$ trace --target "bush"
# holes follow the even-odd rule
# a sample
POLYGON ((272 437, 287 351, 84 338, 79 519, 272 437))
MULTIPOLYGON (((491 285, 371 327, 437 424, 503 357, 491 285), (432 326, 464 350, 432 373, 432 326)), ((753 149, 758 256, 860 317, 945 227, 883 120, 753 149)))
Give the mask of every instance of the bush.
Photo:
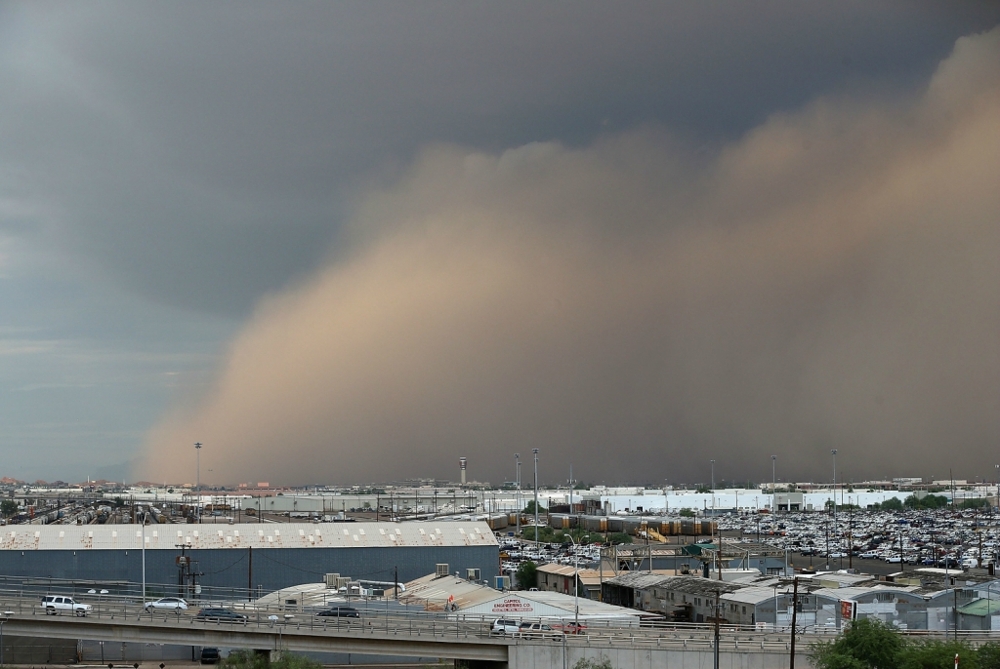
POLYGON ((877 619, 860 619, 851 623, 836 641, 815 644, 810 656, 816 669, 898 669, 899 657, 904 648, 903 638, 897 631, 877 619))
POLYGON ((892 627, 876 619, 860 619, 850 624, 844 633, 835 641, 818 643, 813 646, 810 655, 816 669, 951 669, 958 654, 962 669, 1000 669, 1000 644, 993 642, 983 644, 977 649, 964 642, 949 640, 928 640, 907 642, 899 632, 892 627))
POLYGON ((573 669, 614 669, 608 657, 602 655, 599 660, 586 658, 579 660, 573 665, 573 669))
POLYGON ((936 669, 940 667, 953 667, 955 654, 959 655, 961 669, 980 669, 978 654, 968 643, 950 640, 946 641, 938 641, 934 640, 910 644, 899 655, 899 669, 936 669))
POLYGON ((515 573, 515 579, 518 589, 527 590, 533 587, 537 587, 537 565, 531 561, 522 562, 515 573))
POLYGON ((321 669, 322 665, 318 662, 304 656, 286 652, 281 654, 279 659, 268 662, 267 655, 259 654, 249 650, 237 650, 232 652, 221 662, 223 669, 321 669))

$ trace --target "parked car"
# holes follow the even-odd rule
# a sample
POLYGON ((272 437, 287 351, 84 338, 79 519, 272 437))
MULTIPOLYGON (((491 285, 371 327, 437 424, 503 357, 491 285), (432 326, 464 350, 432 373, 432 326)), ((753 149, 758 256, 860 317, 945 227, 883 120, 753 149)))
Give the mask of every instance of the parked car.
POLYGON ((167 597, 153 601, 147 602, 144 607, 147 611, 156 610, 174 610, 176 611, 185 610, 189 607, 187 603, 183 598, 175 597, 167 597))
POLYGON ((201 652, 200 659, 200 664, 215 664, 221 662, 221 654, 219 648, 209 647, 204 647, 201 652))
POLYGON ((333 607, 316 613, 317 616, 337 617, 360 618, 360 614, 354 607, 333 607))
POLYGON ((70 612, 80 617, 87 616, 92 609, 92 605, 74 602, 73 597, 56 595, 48 595, 42 597, 40 607, 43 608, 47 615, 56 615, 62 612, 70 612))
POLYGON ((241 623, 247 622, 247 616, 225 608, 202 608, 195 617, 197 620, 206 621, 241 623))
POLYGON ((519 622, 515 620, 499 618, 494 620, 491 626, 491 634, 506 635, 515 635, 519 630, 519 622))

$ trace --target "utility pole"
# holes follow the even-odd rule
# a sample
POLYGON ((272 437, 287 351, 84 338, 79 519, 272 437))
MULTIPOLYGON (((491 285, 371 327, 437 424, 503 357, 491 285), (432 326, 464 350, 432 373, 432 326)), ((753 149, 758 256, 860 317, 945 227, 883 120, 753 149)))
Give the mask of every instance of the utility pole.
POLYGON ((195 508, 198 515, 198 523, 201 523, 200 492, 200 451, 202 447, 202 443, 197 441, 194 445, 196 450, 196 501, 195 508))
POLYGON ((798 597, 797 592, 798 579, 797 577, 793 579, 793 606, 791 626, 791 635, 790 652, 789 669, 794 669, 795 659, 796 626, 797 620, 798 597))
POLYGON ((521 503, 521 465, 519 453, 514 454, 516 465, 516 477, 515 481, 516 485, 516 535, 520 541, 521 534, 520 523, 522 510, 521 503))
POLYGON ((849 533, 848 531, 849 539, 848 551, 849 559, 849 569, 853 569, 853 504, 849 509, 849 533))
MULTIPOLYGON (((839 548, 841 542, 840 541, 839 528, 837 518, 837 476, 836 463, 837 449, 831 449, 831 452, 833 460, 833 506, 834 528, 834 536, 837 541, 838 553, 842 552, 839 548)), ((840 558, 840 566, 842 569, 844 559, 840 558)))
POLYGON ((772 495, 772 507, 771 511, 773 515, 777 513, 776 498, 776 480, 775 476, 776 468, 776 455, 771 455, 772 465, 772 487, 771 491, 772 495))
POLYGON ((714 669, 719 669, 720 665, 720 607, 720 589, 715 589, 715 610, 713 656, 713 665, 714 669))
POLYGON ((537 548, 539 534, 538 527, 538 456, 539 451, 538 447, 533 449, 534 461, 534 516, 535 538, 536 550, 537 548))

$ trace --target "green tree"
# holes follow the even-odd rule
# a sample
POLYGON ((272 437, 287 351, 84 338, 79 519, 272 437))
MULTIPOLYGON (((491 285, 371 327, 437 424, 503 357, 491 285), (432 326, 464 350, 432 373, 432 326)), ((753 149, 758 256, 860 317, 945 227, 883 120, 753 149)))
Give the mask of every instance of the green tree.
MULTIPOLYGON (((1000 669, 1000 643, 992 642, 980 645, 976 651, 977 660, 980 669, 1000 669)), ((965 659, 960 657, 960 660, 965 659)))
POLYGON ((607 656, 601 655, 600 659, 583 658, 579 660, 573 665, 573 669, 614 669, 609 658, 607 656))
POLYGON ((695 517, 695 512, 688 508, 682 508, 679 512, 680 517, 695 517))
POLYGON ((876 508, 883 510, 903 510, 903 503, 897 498, 893 497, 885 500, 884 502, 875 504, 876 508))
POLYGON ((951 640, 940 641, 932 640, 922 642, 910 644, 900 653, 898 660, 900 669, 933 669, 953 667, 955 654, 959 655, 961 669, 980 669, 979 655, 968 643, 951 640))
POLYGON ((816 669, 898 669, 900 656, 905 646, 902 636, 898 632, 879 620, 866 618, 854 621, 837 640, 814 645, 810 656, 816 669))
POLYGON ((537 587, 537 565, 531 561, 521 562, 515 574, 515 579, 518 589, 527 590, 533 587, 537 587))
MULTIPOLYGON (((528 502, 524 509, 522 513, 526 514, 533 515, 535 511, 535 504, 534 500, 528 502)), ((538 512, 541 514, 547 513, 547 509, 539 504, 538 508, 538 512)))
POLYGON ((5 517, 9 517, 15 514, 18 510, 18 506, 16 502, 8 499, 0 502, 0 513, 5 517))
POLYGON ((609 542, 613 544, 629 544, 633 543, 632 537, 628 534, 619 532, 610 534, 608 538, 609 542))
POLYGON ((223 669, 321 669, 322 665, 318 662, 301 655, 290 653, 282 653, 278 659, 268 662, 267 657, 249 650, 235 650, 221 662, 223 669))

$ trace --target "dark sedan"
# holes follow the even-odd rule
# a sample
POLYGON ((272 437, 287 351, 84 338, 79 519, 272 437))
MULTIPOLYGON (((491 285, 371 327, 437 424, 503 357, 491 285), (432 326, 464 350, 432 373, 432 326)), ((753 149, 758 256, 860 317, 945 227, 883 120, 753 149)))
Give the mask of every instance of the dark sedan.
POLYGON ((355 608, 349 607, 335 607, 318 612, 316 615, 318 616, 339 617, 360 618, 360 613, 355 608))
POLYGON ((226 608, 202 608, 195 617, 196 620, 219 622, 244 623, 248 620, 247 616, 226 608))

